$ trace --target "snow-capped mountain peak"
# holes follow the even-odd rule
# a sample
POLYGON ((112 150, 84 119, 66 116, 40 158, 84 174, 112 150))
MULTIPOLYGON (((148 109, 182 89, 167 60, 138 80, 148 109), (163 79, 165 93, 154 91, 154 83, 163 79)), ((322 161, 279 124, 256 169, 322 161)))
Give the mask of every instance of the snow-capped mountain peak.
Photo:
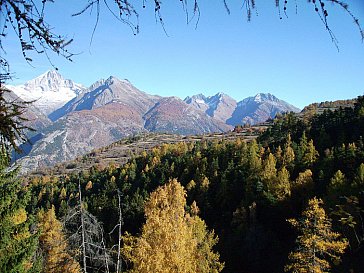
POLYGON ((300 110, 293 106, 269 93, 259 93, 253 96, 246 98, 238 103, 236 108, 230 119, 228 119, 227 123, 233 125, 249 123, 250 124, 255 124, 266 120, 270 118, 274 118, 278 112, 297 112, 300 110))
POLYGON ((258 102, 262 102, 262 95, 263 94, 259 93, 254 97, 254 101, 258 102))
POLYGON ((199 93, 199 94, 191 96, 192 97, 188 96, 183 100, 188 104, 192 104, 191 103, 195 102, 199 104, 205 104, 206 102, 206 97, 201 93, 199 93))
POLYGON ((214 95, 206 97, 202 94, 195 95, 191 97, 186 97, 184 101, 188 104, 197 108, 198 109, 204 111, 208 115, 215 118, 220 121, 225 122, 227 118, 229 118, 232 112, 236 106, 236 101, 232 98, 225 94, 221 92, 214 95))
POLYGON ((85 89, 82 85, 74 83, 74 82, 70 80, 64 79, 62 75, 60 74, 55 70, 51 70, 46 72, 39 76, 34 79, 30 80, 23 85, 28 89, 36 89, 40 88, 41 92, 45 93, 46 92, 58 92, 63 91, 59 88, 66 88, 73 89, 76 94, 78 94, 80 90, 85 89))
POLYGON ((85 88, 81 85, 73 82, 72 80, 64 79, 63 76, 53 69, 52 71, 48 71, 39 76, 34 79, 28 81, 22 85, 16 86, 8 86, 8 88, 14 92, 18 96, 25 101, 34 101, 34 105, 40 109, 43 113, 47 115, 56 109, 62 106, 67 102, 82 92, 85 88))
POLYGON ((244 104, 253 102, 259 104, 267 102, 278 103, 282 101, 273 95, 269 93, 259 93, 254 96, 248 97, 238 103, 239 106, 244 105, 244 104))
POLYGON ((215 110, 220 102, 222 102, 227 95, 221 92, 219 92, 213 96, 211 96, 207 97, 206 102, 209 106, 215 110))
POLYGON ((226 94, 222 92, 218 92, 214 97, 218 97, 221 98, 226 94))

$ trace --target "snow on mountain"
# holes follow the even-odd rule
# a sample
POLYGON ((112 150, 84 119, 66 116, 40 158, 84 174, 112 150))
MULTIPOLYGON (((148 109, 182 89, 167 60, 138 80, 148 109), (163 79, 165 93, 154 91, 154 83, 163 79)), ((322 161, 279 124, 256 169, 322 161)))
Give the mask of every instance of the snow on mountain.
POLYGON ((148 131, 174 133, 187 135, 200 134, 211 132, 224 132, 232 129, 232 127, 225 124, 225 123, 211 117, 202 111, 191 106, 177 97, 167 97, 162 99, 144 115, 145 124, 144 126, 148 131))
POLYGON ((207 104, 208 103, 209 104, 209 108, 206 112, 208 115, 226 123, 227 119, 230 118, 235 108, 237 103, 234 99, 227 95, 223 93, 220 92, 215 95, 208 98, 207 104))
POLYGON ((56 71, 48 71, 34 79, 31 80, 22 85, 14 86, 6 86, 11 90, 24 101, 34 101, 33 104, 35 106, 43 113, 47 115, 64 105, 67 102, 75 97, 79 94, 85 89, 82 85, 75 83, 71 80, 65 79, 56 71))
POLYGON ((278 98, 273 95, 269 93, 259 93, 254 96, 250 97, 248 97, 238 103, 238 106, 240 106, 251 103, 257 103, 257 104, 266 102, 267 101, 268 101, 275 104, 280 104, 284 101, 278 99, 278 98))
POLYGON ((196 99, 196 101, 195 99, 196 103, 201 104, 205 104, 205 101, 200 99, 196 99))
POLYGON ((184 102, 204 112, 206 112, 209 107, 208 103, 205 101, 207 101, 207 97, 206 97, 202 94, 196 94, 198 95, 194 95, 191 97, 187 96, 184 100, 184 102))
POLYGON ((234 99, 223 93, 220 92, 215 95, 206 97, 202 94, 195 95, 191 97, 186 97, 184 101, 189 104, 200 110, 204 111, 208 115, 217 119, 225 123, 227 119, 231 117, 231 115, 234 110, 236 106, 236 102, 234 99))
MULTIPOLYGON (((16 104, 24 106, 25 108, 22 114, 22 117, 27 120, 24 123, 24 125, 29 127, 35 130, 36 131, 40 130, 46 127, 51 124, 51 122, 38 108, 33 105, 24 104, 24 100, 23 100, 12 91, 10 89, 8 92, 4 92, 3 95, 4 99, 7 101, 15 102, 16 104)), ((30 131, 27 133, 32 134, 30 131)))
POLYGON ((254 96, 249 97, 239 102, 236 107, 230 118, 227 120, 227 124, 233 125, 246 124, 256 124, 265 121, 270 118, 274 118, 277 113, 288 112, 299 112, 300 110, 296 107, 284 101, 279 99, 273 95, 269 93, 259 93, 254 96))
POLYGON ((191 97, 186 97, 184 101, 188 104, 198 109, 203 111, 208 115, 229 125, 233 125, 233 126, 246 123, 253 124, 266 121, 267 119, 272 118, 279 112, 298 112, 299 109, 291 105, 269 93, 259 93, 254 96, 245 99, 239 102, 237 102, 229 96, 220 92, 215 95, 206 97, 202 94, 195 95, 191 97))

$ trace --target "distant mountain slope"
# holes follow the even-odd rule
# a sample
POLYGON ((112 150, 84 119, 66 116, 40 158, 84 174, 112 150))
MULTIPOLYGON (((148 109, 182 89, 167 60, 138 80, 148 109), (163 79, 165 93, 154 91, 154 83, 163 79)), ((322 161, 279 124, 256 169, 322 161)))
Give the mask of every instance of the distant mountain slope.
POLYGON ((176 97, 170 97, 162 99, 144 115, 145 123, 145 127, 148 131, 157 132, 163 132, 176 133, 188 135, 195 134, 200 134, 210 132, 223 132, 231 129, 231 127, 222 122, 210 117, 202 111, 189 106, 187 103, 176 97))
POLYGON ((260 93, 253 97, 249 97, 239 102, 231 117, 227 120, 227 124, 233 125, 233 126, 241 124, 256 124, 265 121, 270 118, 274 118, 277 113, 282 112, 299 112, 300 110, 292 105, 284 101, 279 99, 273 95, 268 93, 266 94, 260 93))
POLYGON ((211 132, 217 132, 228 131, 231 127, 208 116, 204 112, 189 109, 190 107, 180 99, 172 98, 163 98, 152 109, 143 116, 133 108, 126 104, 119 102, 112 102, 94 109, 88 110, 75 111, 58 120, 44 130, 42 139, 35 143, 30 153, 26 156, 20 159, 19 162, 23 167, 22 173, 49 166, 51 166, 61 161, 71 160, 96 148, 99 148, 110 144, 125 137, 144 132, 161 132, 183 134, 201 134, 211 132))
POLYGON ((109 103, 120 102, 129 106, 142 115, 150 109, 161 97, 147 94, 139 90, 126 80, 120 80, 117 78, 112 76, 105 80, 101 80, 95 83, 88 89, 71 100, 66 104, 49 115, 50 119, 54 121, 73 111, 90 110, 103 106, 109 103))
POLYGON ((202 94, 195 95, 191 97, 186 97, 184 101, 188 104, 190 104, 196 108, 204 112, 210 116, 215 118, 222 122, 226 123, 226 122, 231 116, 233 112, 236 107, 237 103, 234 99, 227 95, 223 93, 218 93, 213 96, 206 97, 202 94))
POLYGON ((26 107, 24 110, 23 117, 28 120, 25 124, 25 125, 38 131, 48 126, 52 123, 37 107, 32 104, 24 104, 24 100, 17 96, 13 91, 9 90, 7 90, 9 91, 4 93, 4 98, 9 102, 15 102, 26 107))
POLYGON ((24 143, 20 144, 19 148, 21 149, 22 153, 20 154, 14 150, 12 152, 11 158, 13 162, 26 155, 32 150, 32 144, 39 140, 42 136, 39 132, 41 131, 52 123, 38 108, 31 104, 24 103, 24 101, 20 98, 19 98, 13 91, 9 90, 3 93, 4 98, 8 102, 12 102, 25 107, 23 112, 22 117, 26 119, 24 125, 31 129, 25 131, 24 133, 27 137, 28 141, 24 143))
POLYGON ((282 100, 280 100, 273 95, 260 93, 253 97, 249 97, 237 103, 234 99, 227 95, 222 93, 217 93, 216 95, 207 97, 202 94, 195 95, 191 97, 186 97, 184 101, 192 106, 196 109, 203 111, 210 116, 229 125, 235 126, 236 125, 240 125, 248 123, 251 125, 266 121, 267 119, 272 118, 279 112, 286 112, 288 111, 299 112, 299 109, 282 100))
POLYGON ((126 80, 120 80, 114 77, 110 77, 106 80, 101 80, 95 83, 89 88, 49 115, 53 123, 40 131, 40 135, 28 154, 19 160, 26 172, 36 168, 52 165, 58 162, 72 159, 93 149, 105 146, 122 138, 142 132, 161 132, 183 134, 199 134, 211 132, 222 132, 232 129, 232 127, 207 115, 203 112, 191 107, 180 99, 174 98, 164 98, 148 94, 139 90, 126 80))
POLYGON ((40 167, 51 166, 59 162, 73 159, 94 149, 102 147, 128 136, 145 131, 142 125, 143 121, 139 115, 135 115, 134 110, 126 106, 119 103, 111 103, 93 110, 85 110, 73 112, 70 114, 54 123, 43 131, 43 138, 34 144, 33 148, 29 154, 18 161, 23 167, 23 172, 30 171, 40 167))
POLYGON ((29 81, 22 85, 16 86, 6 86, 11 90, 18 96, 25 101, 34 101, 34 106, 36 106, 43 114, 47 115, 60 107, 83 91, 85 89, 82 85, 74 83, 73 81, 65 79, 56 71, 47 71, 47 72, 34 79, 29 81))

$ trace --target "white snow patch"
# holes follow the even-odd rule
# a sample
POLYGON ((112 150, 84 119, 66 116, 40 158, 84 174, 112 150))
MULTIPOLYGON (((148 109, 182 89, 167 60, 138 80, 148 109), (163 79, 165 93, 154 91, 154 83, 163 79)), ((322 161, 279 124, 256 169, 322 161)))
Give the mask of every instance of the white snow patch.
POLYGON ((48 143, 53 143, 56 137, 62 135, 64 132, 65 131, 57 130, 53 132, 46 137, 43 141, 43 142, 48 143))
POLYGON ((256 95, 254 99, 254 101, 258 102, 262 102, 261 94, 260 93, 256 95))
POLYGON ((205 101, 200 99, 196 99, 196 101, 195 99, 196 103, 201 104, 205 104, 205 101))

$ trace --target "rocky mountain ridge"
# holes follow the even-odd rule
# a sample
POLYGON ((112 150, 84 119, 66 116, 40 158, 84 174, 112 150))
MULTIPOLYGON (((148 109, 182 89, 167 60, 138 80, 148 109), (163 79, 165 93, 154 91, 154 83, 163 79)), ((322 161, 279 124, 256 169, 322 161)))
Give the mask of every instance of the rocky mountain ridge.
POLYGON ((148 111, 161 97, 150 95, 137 89, 127 80, 121 80, 112 76, 105 80, 101 80, 95 83, 82 93, 72 99, 58 109, 49 114, 49 118, 54 121, 72 112, 86 110, 92 110, 101 107, 110 103, 120 103, 129 106, 142 115, 148 111))
POLYGON ((277 113, 284 112, 298 112, 301 110, 296 107, 284 101, 279 99, 273 95, 269 93, 258 93, 257 95, 247 98, 237 103, 236 107, 230 118, 227 120, 227 124, 234 125, 245 124, 249 124, 251 125, 263 122, 267 120, 275 117, 277 113))
POLYGON ((254 96, 250 97, 238 102, 229 96, 223 93, 217 93, 216 95, 207 97, 202 94, 195 95, 191 97, 187 97, 184 101, 194 107, 203 111, 210 116, 215 118, 229 125, 234 126, 244 124, 254 125, 265 121, 270 118, 274 118, 277 113, 282 112, 298 112, 301 110, 269 93, 259 93, 254 96))
MULTIPOLYGON (((297 111, 297 109, 269 94, 261 94, 253 100, 237 102, 226 94, 221 93, 208 97, 201 94, 183 99, 175 97, 162 97, 146 93, 138 89, 127 80, 121 80, 112 76, 105 80, 99 80, 87 88, 83 88, 69 80, 65 80, 56 72, 48 72, 23 85, 31 92, 30 87, 34 88, 36 95, 45 94, 45 100, 49 103, 50 107, 41 109, 42 113, 47 113, 50 123, 39 129, 28 154, 18 155, 24 170, 28 171, 41 167, 52 165, 60 161, 69 160, 86 153, 93 149, 103 147, 122 138, 145 132, 160 132, 187 135, 195 135, 214 132, 225 132, 231 130, 233 126, 245 120, 249 120, 251 124, 263 121, 277 112, 288 111, 297 111), (66 101, 55 110, 54 107, 61 97, 66 101), (53 94, 54 101, 49 101, 53 94), (246 112, 238 109, 249 109, 246 112), (246 104, 253 105, 247 108, 246 104), (66 92, 64 87, 68 87, 66 92)), ((14 88, 10 87, 15 93, 19 90, 19 86, 14 88)))
POLYGON ((215 95, 206 97, 202 94, 195 95, 191 97, 186 97, 184 101, 189 104, 203 111, 210 116, 215 118, 225 123, 231 116, 233 112, 236 107, 237 103, 234 99, 227 95, 220 92, 215 95))

